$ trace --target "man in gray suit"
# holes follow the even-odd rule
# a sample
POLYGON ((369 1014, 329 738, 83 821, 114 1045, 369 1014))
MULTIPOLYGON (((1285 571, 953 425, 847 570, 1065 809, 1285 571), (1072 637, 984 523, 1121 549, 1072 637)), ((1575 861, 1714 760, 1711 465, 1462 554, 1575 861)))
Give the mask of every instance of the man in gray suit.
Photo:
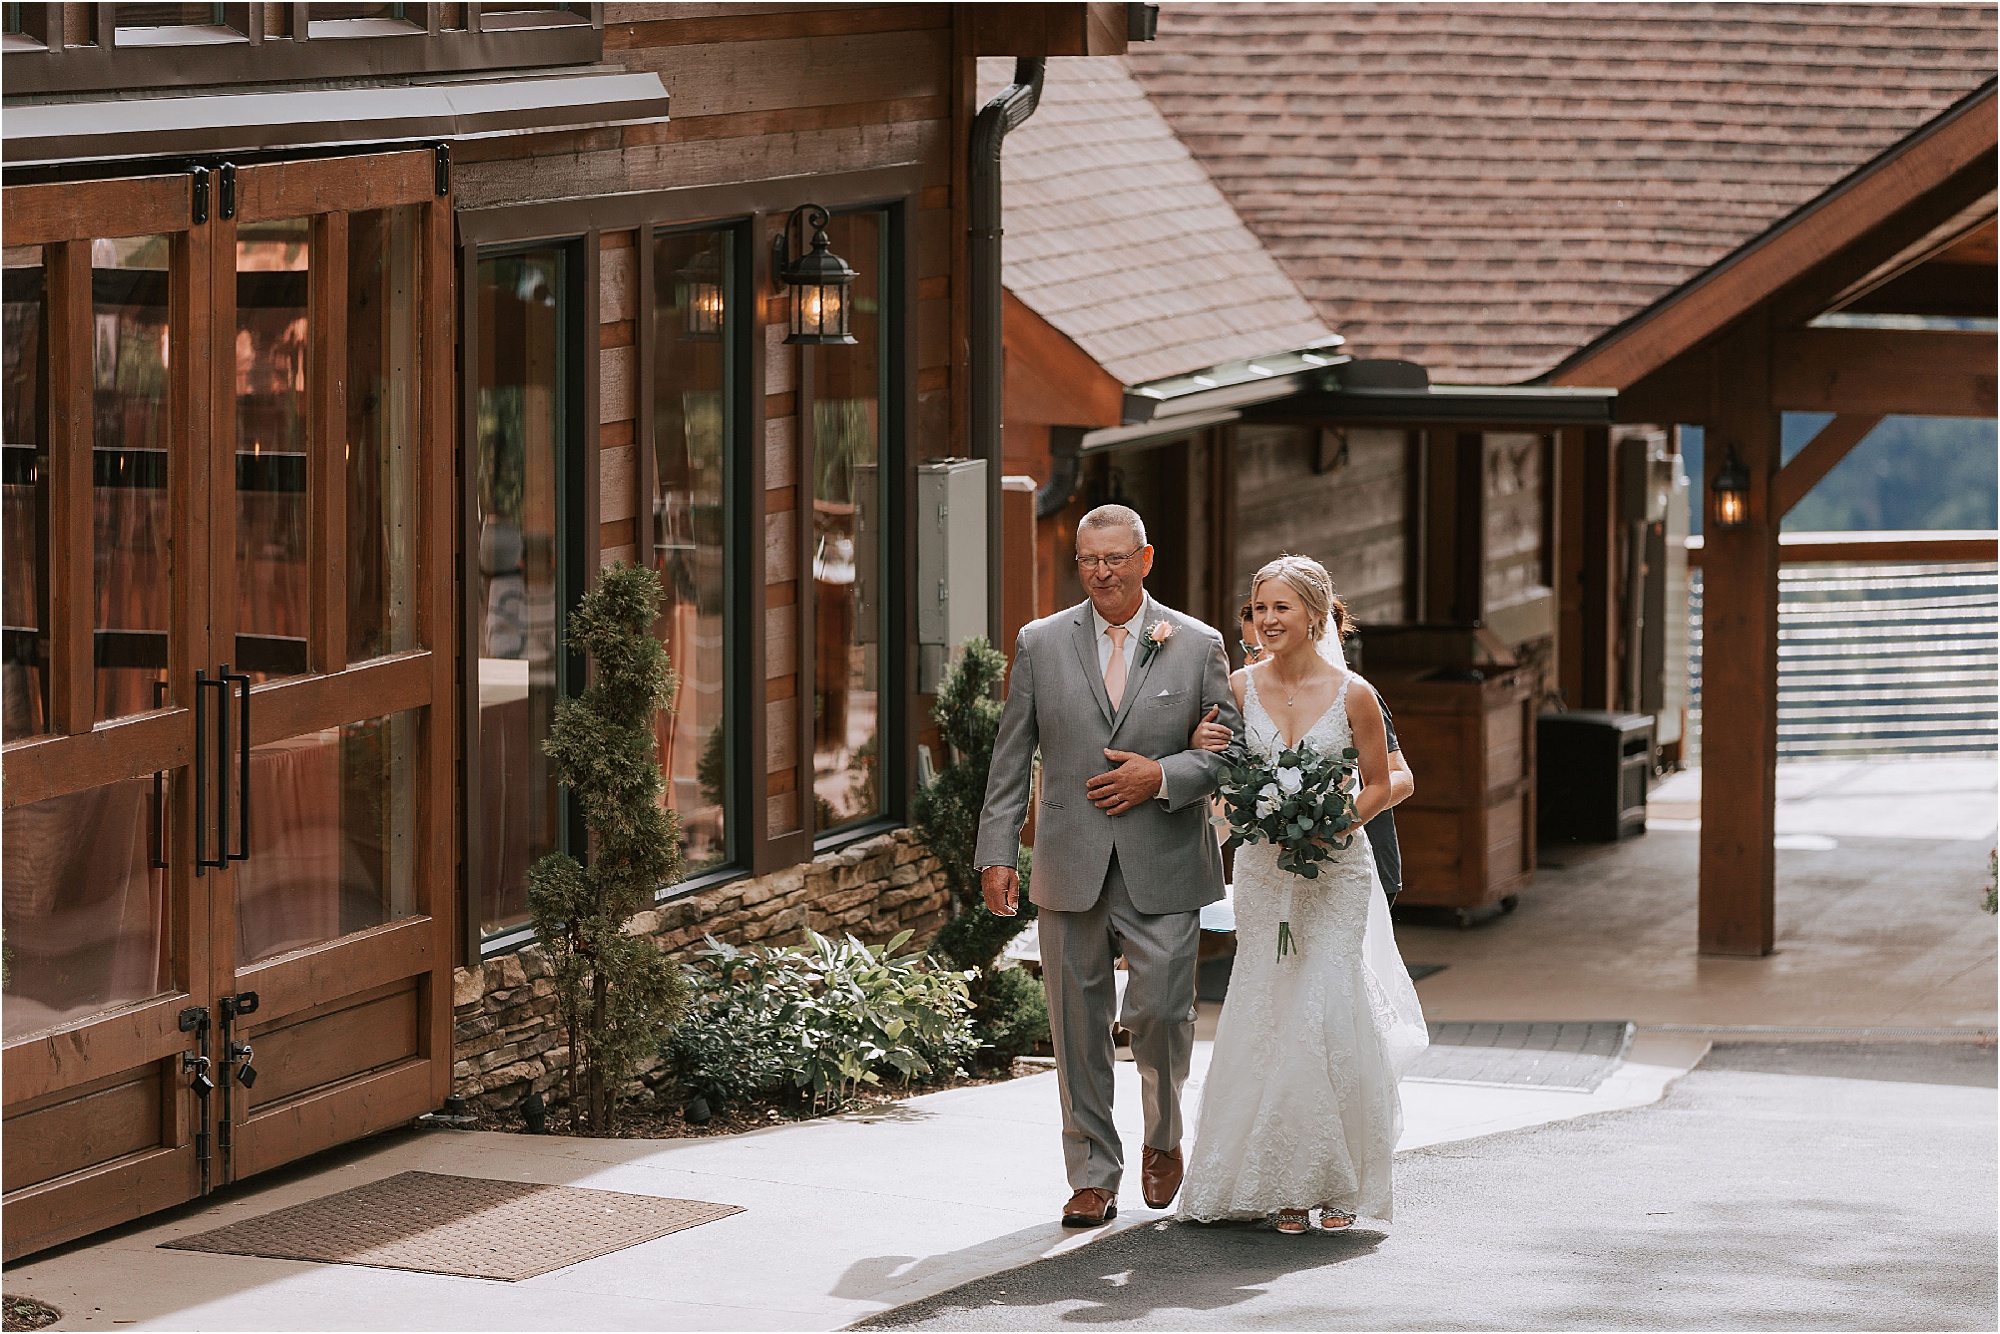
POLYGON ((1115 1020, 1129 1032, 1144 1103, 1143 1197, 1155 1209, 1170 1205, 1182 1178, 1180 1094, 1188 1073, 1193 1041, 1199 909, 1224 895, 1218 842, 1207 822, 1207 802, 1226 762, 1240 757, 1240 725, 1221 637, 1213 628, 1158 604, 1143 589, 1154 558, 1139 514, 1121 505, 1104 505, 1084 516, 1076 536, 1076 561, 1089 601, 1028 625, 1019 634, 989 776, 977 848, 985 905, 999 916, 1018 911, 1017 852, 1030 798, 1032 758, 1040 747, 1042 774, 1032 877, 1072 1196, 1062 1213, 1064 1226, 1091 1227, 1115 1217, 1123 1149, 1112 1121, 1115 1020), (1224 754, 1190 748, 1191 734, 1207 715, 1239 737, 1224 754), (1114 959, 1122 953, 1130 970, 1121 1013, 1115 1013, 1114 959))

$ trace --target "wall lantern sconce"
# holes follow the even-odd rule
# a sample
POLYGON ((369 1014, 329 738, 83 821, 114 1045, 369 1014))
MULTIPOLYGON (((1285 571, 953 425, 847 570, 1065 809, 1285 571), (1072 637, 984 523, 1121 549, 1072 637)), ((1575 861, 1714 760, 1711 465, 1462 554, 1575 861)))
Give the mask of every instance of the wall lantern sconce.
POLYGON ((705 248, 676 274, 678 302, 683 312, 686 334, 693 340, 712 341, 721 338, 726 314, 726 303, 720 262, 713 248, 705 248))
POLYGON ((794 210, 775 240, 775 268, 782 288, 789 289, 791 296, 790 331, 785 343, 793 345, 855 344, 856 340, 849 331, 850 317, 849 289, 858 273, 831 251, 825 229, 831 215, 817 204, 805 204, 794 210), (813 230, 809 250, 802 243, 795 259, 792 241, 795 232, 803 242, 805 225, 813 230))
POLYGON ((1746 522, 1750 485, 1750 476, 1735 447, 1730 445, 1724 461, 1711 484, 1713 499, 1712 519, 1714 526, 1724 529, 1739 528, 1746 522))

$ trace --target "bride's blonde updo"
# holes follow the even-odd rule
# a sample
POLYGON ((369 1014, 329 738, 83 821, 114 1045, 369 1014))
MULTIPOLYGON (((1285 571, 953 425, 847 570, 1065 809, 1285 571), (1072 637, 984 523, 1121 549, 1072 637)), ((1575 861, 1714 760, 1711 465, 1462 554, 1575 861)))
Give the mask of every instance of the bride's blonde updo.
POLYGON ((1352 620, 1344 604, 1335 593, 1333 581, 1323 565, 1309 557, 1285 554, 1269 562, 1258 570, 1252 581, 1251 594, 1253 602, 1261 585, 1271 579, 1281 580, 1294 590, 1310 616, 1310 637, 1317 642, 1325 636, 1330 622, 1336 637, 1344 640, 1352 630, 1352 620))

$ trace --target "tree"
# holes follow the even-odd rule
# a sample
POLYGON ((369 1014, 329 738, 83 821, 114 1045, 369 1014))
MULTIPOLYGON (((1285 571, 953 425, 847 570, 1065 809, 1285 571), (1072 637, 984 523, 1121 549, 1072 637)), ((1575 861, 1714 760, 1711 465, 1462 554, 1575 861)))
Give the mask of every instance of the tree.
POLYGON ((1003 1057, 1020 1054, 1047 1036, 1046 1009, 1039 987, 1017 970, 995 970, 1000 952, 1036 915, 1028 896, 1029 854, 1022 848, 1018 865, 1022 876, 1019 916, 1000 918, 986 909, 975 862, 978 828, 1003 704, 993 694, 1006 669, 1005 657, 981 636, 968 640, 941 680, 932 714, 946 747, 945 764, 930 784, 918 792, 912 804, 913 824, 939 862, 953 899, 953 914, 931 943, 930 952, 949 961, 953 968, 980 970, 972 985, 975 1030, 1003 1057))
POLYGON ((593 845, 588 867, 563 852, 542 857, 528 873, 530 919, 550 955, 559 1020, 568 1036, 567 1090, 573 1130, 601 1134, 610 1130, 618 1097, 640 1057, 653 1052, 687 1008, 684 971, 649 938, 625 932, 625 921, 651 905, 655 889, 680 875, 678 821, 661 803, 664 786, 656 755, 653 720, 669 698, 673 680, 664 649, 651 632, 662 596, 658 576, 644 567, 620 564, 604 570, 569 622, 569 640, 595 664, 594 680, 575 699, 558 700, 550 735, 544 746, 559 779, 576 798, 593 845))

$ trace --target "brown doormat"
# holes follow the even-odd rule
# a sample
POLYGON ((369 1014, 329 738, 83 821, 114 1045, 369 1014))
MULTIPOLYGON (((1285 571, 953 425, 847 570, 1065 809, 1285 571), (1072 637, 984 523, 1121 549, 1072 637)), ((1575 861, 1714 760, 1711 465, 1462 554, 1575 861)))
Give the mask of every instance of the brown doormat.
POLYGON ((509 1281, 526 1279, 743 1211, 741 1207, 602 1190, 472 1178, 413 1171, 161 1245, 165 1248, 262 1257, 351 1264, 509 1281))

